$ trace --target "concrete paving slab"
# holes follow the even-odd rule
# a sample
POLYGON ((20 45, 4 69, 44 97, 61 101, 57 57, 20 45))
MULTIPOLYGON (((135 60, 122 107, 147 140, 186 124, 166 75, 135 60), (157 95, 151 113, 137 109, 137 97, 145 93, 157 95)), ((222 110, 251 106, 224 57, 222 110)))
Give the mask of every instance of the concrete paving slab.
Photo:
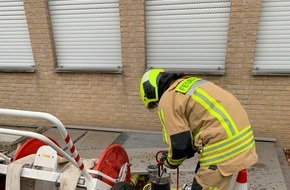
POLYGON ((166 148, 166 144, 163 142, 161 134, 151 133, 130 132, 124 132, 113 142, 116 144, 122 144, 123 147, 127 149, 134 148, 132 149, 143 148, 149 148, 153 147, 158 148, 166 148))
MULTIPOLYGON (((5 152, 3 153, 8 154, 14 151, 18 145, 22 143, 28 138, 20 135, 15 135, 1 134, 0 132, 0 152, 5 152)), ((45 128, 40 126, 39 127, 33 126, 13 126, 1 125, 0 128, 16 130, 23 131, 28 131, 32 132, 41 133, 45 130, 45 128)))
MULTIPOLYGON (((42 127, 36 127, 20 126, 10 126, 4 125, 6 126, 1 125, 0 128, 7 129, 17 130, 22 131, 28 131, 37 132, 41 132, 45 129, 42 127)), ((23 136, 13 135, 0 134, 0 142, 3 143, 12 143, 21 137, 23 136)))
MULTIPOLYGON (((85 129, 72 129, 68 128, 67 130, 78 151, 78 152, 82 158, 96 158, 96 150, 104 149, 108 147, 112 142, 116 140, 121 133, 117 132, 93 131, 95 130, 85 129)), ((63 149, 70 154, 66 147, 66 145, 57 128, 52 128, 43 133, 46 137, 47 136, 51 137, 58 142, 63 149)))
POLYGON ((276 149, 277 153, 281 168, 284 178, 287 189, 290 189, 290 166, 287 160, 286 161, 286 157, 283 149, 279 147, 277 148, 276 149))
POLYGON ((115 132, 96 131, 90 130, 92 131, 89 131, 81 138, 75 143, 75 145, 81 157, 86 158, 96 158, 96 151, 99 150, 103 150, 106 148, 116 140, 116 138, 118 138, 121 133, 115 132))
POLYGON ((275 146, 273 142, 256 142, 257 150, 258 156, 259 154, 259 159, 258 163, 253 166, 253 167, 249 169, 248 174, 249 179, 250 189, 257 190, 271 190, 269 189, 278 190, 287 190, 287 189, 282 171, 280 165, 278 158, 278 157, 275 146))
MULTIPOLYGON (((151 164, 156 164, 155 155, 158 151, 166 149, 166 145, 163 143, 161 134, 126 132, 121 133, 121 132, 96 131, 88 129, 84 130, 72 129, 67 129, 73 140, 77 141, 75 144, 82 158, 99 158, 107 147, 112 144, 121 144, 126 150, 132 165, 131 170, 134 173, 147 173, 146 168, 151 164)), ((270 189, 277 190, 287 190, 287 188, 284 176, 289 176, 288 170, 281 169, 285 163, 281 162, 282 156, 281 149, 278 157, 277 152, 274 142, 262 142, 256 141, 257 148, 257 152, 259 156, 259 162, 252 167, 248 169, 248 185, 250 190, 266 190, 270 189)), ((179 182, 180 186, 185 183, 191 184, 195 168, 197 161, 197 157, 195 157, 185 161, 180 167, 180 173, 179 182)), ((44 134, 52 137, 61 142, 62 139, 59 133, 55 130, 45 132, 44 134)), ((176 170, 169 170, 172 176, 171 179, 171 186, 174 188, 176 184, 176 170)), ((231 189, 235 181, 236 174, 232 180, 231 189)))
MULTIPOLYGON (((252 167, 248 169, 248 183, 249 189, 254 190, 266 190, 270 189, 277 190, 287 190, 284 177, 280 165, 274 142, 262 142, 256 141, 257 151, 259 158, 259 162, 252 167)), ((162 134, 144 134, 126 133, 126 137, 122 136, 122 140, 118 139, 115 141, 122 145, 126 150, 129 156, 132 166, 131 170, 134 172, 146 172, 147 165, 156 163, 155 160, 155 155, 158 151, 166 149, 166 146, 157 139, 162 139, 162 134), (138 147, 140 148, 133 148, 138 147)), ((197 157, 195 157, 185 161, 180 167, 180 183, 181 185, 185 183, 191 184, 194 173, 195 166, 197 162, 197 157)), ((176 179, 176 171, 170 170, 172 177, 172 187, 176 186, 175 185, 176 179)), ((232 189, 237 175, 235 174, 232 181, 231 187, 232 189)))
MULTIPOLYGON (((259 157, 259 162, 252 167, 248 169, 248 183, 249 189, 254 190, 267 190, 271 189, 276 190, 287 190, 285 183, 284 177, 280 167, 279 162, 274 145, 274 143, 261 142, 257 142, 257 150, 259 157)), ((150 164, 154 164, 155 158, 155 153, 161 149, 158 148, 150 148, 146 149, 126 149, 131 161, 132 167, 132 171, 141 172, 146 172, 146 167, 150 164)), ((180 175, 179 180, 181 185, 185 183, 191 184, 194 175, 194 171, 197 161, 197 157, 194 157, 185 161, 180 167, 180 175)), ((176 179, 176 170, 170 170, 172 177, 172 187, 175 187, 176 179)), ((231 187, 232 189, 237 175, 235 174, 232 182, 231 187)))
MULTIPOLYGON (((57 128, 51 128, 43 133, 43 135, 47 136, 52 138, 59 143, 62 148, 66 147, 66 146, 65 142, 61 136, 61 135, 57 128)), ((78 129, 67 129, 67 131, 71 138, 73 142, 75 142, 83 136, 84 136, 85 132, 86 134, 88 130, 78 129)))

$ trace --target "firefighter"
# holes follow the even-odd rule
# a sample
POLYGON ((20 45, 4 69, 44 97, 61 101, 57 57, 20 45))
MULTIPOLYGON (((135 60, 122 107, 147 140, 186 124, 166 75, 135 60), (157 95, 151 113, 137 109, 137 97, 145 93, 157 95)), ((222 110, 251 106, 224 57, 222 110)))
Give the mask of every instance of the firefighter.
POLYGON ((233 174, 241 170, 250 167, 258 161, 253 133, 247 114, 240 103, 235 96, 211 82, 201 78, 166 72, 162 69, 152 69, 144 73, 140 83, 140 96, 145 106, 151 110, 158 107, 158 115, 162 125, 163 140, 168 146, 168 153, 164 163, 166 167, 173 169, 178 167, 184 160, 193 157, 196 153, 198 156, 198 163, 192 185, 192 190, 197 190, 201 189, 205 190, 209 189, 228 190, 233 174))

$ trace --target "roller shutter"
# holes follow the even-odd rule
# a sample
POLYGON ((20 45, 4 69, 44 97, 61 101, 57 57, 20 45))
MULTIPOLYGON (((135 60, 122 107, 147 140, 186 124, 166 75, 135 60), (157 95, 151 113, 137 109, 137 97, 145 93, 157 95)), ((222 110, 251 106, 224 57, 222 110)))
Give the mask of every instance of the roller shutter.
POLYGON ((24 9, 24 5, 22 0, 12 0, 8 1, 0 1, 0 71, 9 72, 30 72, 34 71, 34 62, 30 40, 26 18, 24 9))
POLYGON ((286 0, 262 0, 257 37, 255 53, 253 68, 253 74, 260 75, 290 74, 290 1, 286 0))
POLYGON ((122 62, 121 57, 120 27, 119 12, 119 5, 118 0, 48 0, 52 27, 56 51, 58 66, 57 71, 89 71, 112 72, 121 72, 121 66, 122 62))
POLYGON ((228 29, 230 8, 230 0, 146 0, 146 31, 147 53, 147 68, 164 68, 168 70, 196 73, 224 74, 226 55, 228 29))

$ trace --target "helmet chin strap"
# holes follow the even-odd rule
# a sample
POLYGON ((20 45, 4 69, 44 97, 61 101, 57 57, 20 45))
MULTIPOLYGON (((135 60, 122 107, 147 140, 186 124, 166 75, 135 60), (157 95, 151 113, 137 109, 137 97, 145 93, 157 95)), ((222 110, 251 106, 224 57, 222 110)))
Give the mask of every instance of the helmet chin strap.
POLYGON ((179 78, 183 76, 183 74, 171 73, 166 73, 164 74, 160 77, 160 79, 158 85, 158 95, 159 95, 158 99, 160 100, 161 97, 164 92, 169 88, 173 81, 174 81, 179 78))

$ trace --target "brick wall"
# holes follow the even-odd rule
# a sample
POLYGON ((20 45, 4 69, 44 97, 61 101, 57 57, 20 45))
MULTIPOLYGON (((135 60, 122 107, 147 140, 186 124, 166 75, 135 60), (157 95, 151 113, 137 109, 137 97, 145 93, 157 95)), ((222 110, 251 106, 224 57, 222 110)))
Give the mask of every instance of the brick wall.
MULTIPOLYGON (((123 73, 119 74, 79 73, 55 73, 56 59, 47 4, 47 0, 24 0, 28 25, 36 68, 36 73, 0 73, 0 107, 16 109, 47 112, 56 116, 66 125, 76 125, 96 127, 120 128, 142 130, 161 130, 156 113, 149 112, 144 107, 139 97, 139 81, 145 69, 146 58, 145 35, 145 21, 144 0, 120 0, 120 17, 123 73)), ((203 76, 235 94, 247 110, 256 136, 271 137, 277 138, 277 146, 289 146, 290 141, 288 137, 290 132, 288 125, 290 118, 290 82, 287 76, 252 76, 251 72, 253 61, 261 0, 232 0, 228 38, 228 43, 226 63, 226 76, 203 76)), ((39 125, 49 125, 45 122, 1 117, 0 123, 39 125)))

